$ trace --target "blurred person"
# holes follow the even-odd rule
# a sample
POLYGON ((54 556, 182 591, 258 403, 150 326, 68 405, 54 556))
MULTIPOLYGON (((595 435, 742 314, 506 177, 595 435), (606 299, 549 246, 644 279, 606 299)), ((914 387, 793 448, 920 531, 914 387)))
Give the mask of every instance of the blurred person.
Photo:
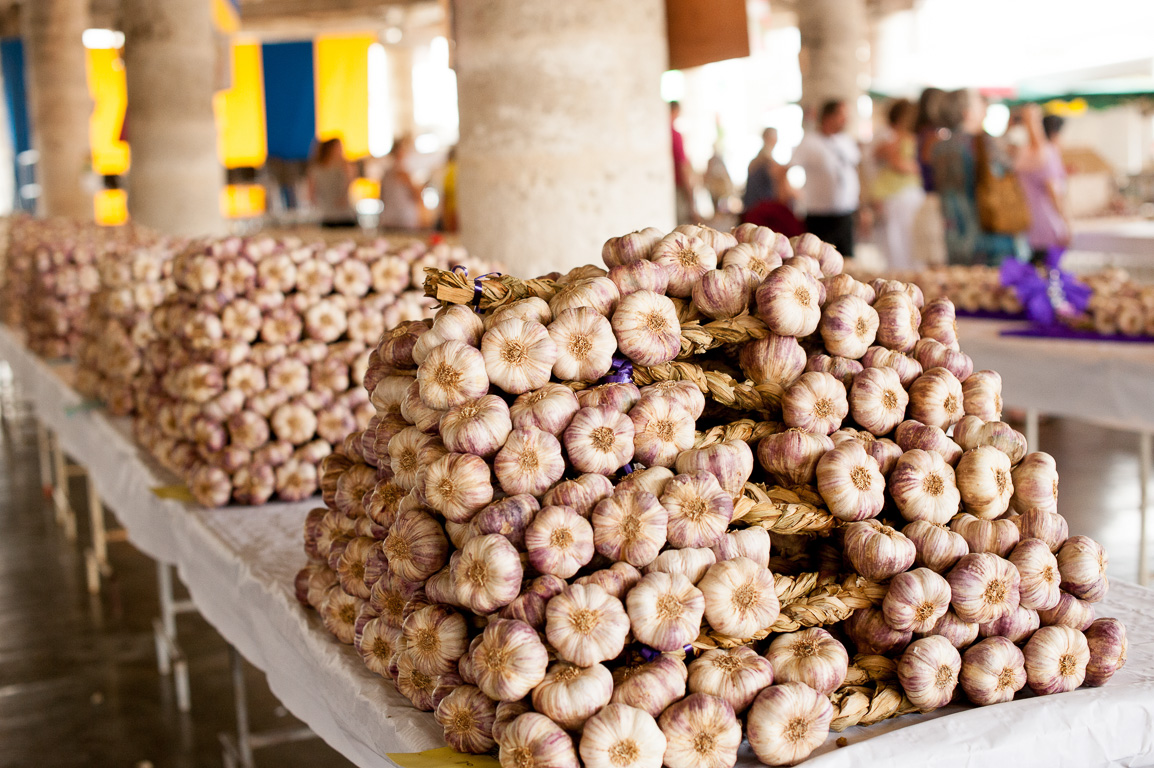
POLYGON ((733 195, 734 185, 722 156, 722 146, 720 141, 714 144, 713 154, 707 164, 703 177, 704 186, 710 196, 714 210, 715 215, 721 214, 727 204, 726 199, 733 195))
POLYGON ((349 188, 353 180, 353 171, 343 154, 343 144, 340 138, 331 138, 319 144, 315 159, 311 162, 307 171, 307 180, 309 200, 320 211, 321 227, 351 227, 357 224, 355 212, 349 201, 349 188))
POLYGON ((922 179, 923 188, 927 193, 935 191, 933 176, 932 155, 933 148, 937 143, 948 135, 943 119, 942 110, 947 98, 946 92, 939 88, 927 87, 920 96, 917 107, 917 115, 914 127, 917 143, 917 157, 922 179))
POLYGON ((875 148, 877 167, 873 185, 873 196, 881 205, 883 218, 882 227, 888 266, 891 270, 912 270, 917 266, 914 257, 914 221, 925 198, 917 155, 917 141, 913 130, 917 113, 915 105, 907 99, 899 99, 890 107, 887 117, 889 133, 875 148))
POLYGON ((449 149, 446 164, 443 171, 442 182, 442 211, 440 225, 441 230, 447 232, 456 232, 458 228, 457 185, 457 163, 456 156, 457 148, 454 146, 449 149))
POLYGON ((778 130, 771 127, 762 131, 763 145, 757 156, 750 163, 747 170, 747 182, 742 199, 743 203, 742 223, 751 223, 766 227, 790 237, 805 233, 804 226, 793 213, 792 207, 797 198, 797 192, 790 184, 786 176, 787 167, 775 161, 772 155, 778 140, 778 130))
POLYGON ((379 224, 381 228, 411 230, 419 229, 423 223, 422 219, 423 203, 420 187, 413 180, 410 174, 411 140, 406 136, 397 139, 389 154, 391 162, 381 179, 380 192, 383 207, 380 215, 379 224))
POLYGON ((1022 110, 1022 123, 1027 133, 1027 143, 1019 149, 1015 161, 1015 169, 1024 192, 1031 216, 1030 228, 1027 232, 1027 240, 1034 262, 1044 264, 1048 252, 1051 248, 1066 247, 1070 240, 1070 229, 1065 202, 1067 175, 1056 139, 1065 121, 1057 115, 1042 116, 1040 106, 1028 103, 1022 110))
POLYGON ((844 132, 848 121, 847 106, 843 100, 832 100, 824 103, 819 113, 817 131, 809 131, 795 150, 791 164, 798 165, 805 170, 806 180, 803 191, 807 214, 805 222, 806 228, 824 241, 833 244, 844 257, 852 258, 854 254, 854 219, 860 205, 861 189, 858 167, 861 161, 861 153, 855 142, 844 132))
POLYGON ((679 102, 673 101, 669 104, 676 201, 676 216, 679 224, 694 223, 698 217, 694 200, 695 173, 685 151, 684 138, 676 126, 681 110, 679 102))

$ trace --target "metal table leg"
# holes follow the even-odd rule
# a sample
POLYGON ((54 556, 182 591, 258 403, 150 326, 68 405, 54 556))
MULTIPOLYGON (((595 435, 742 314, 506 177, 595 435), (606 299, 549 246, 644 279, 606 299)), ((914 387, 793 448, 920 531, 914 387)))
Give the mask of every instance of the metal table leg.
POLYGON ((157 565, 159 594, 161 614, 153 622, 159 672, 163 675, 173 675, 178 711, 189 712, 191 706, 188 664, 178 641, 176 618, 179 613, 195 612, 195 607, 190 600, 175 600, 173 592, 172 566, 158 561, 157 565))
POLYGON ((235 735, 226 733, 218 734, 222 747, 223 760, 226 768, 254 768, 253 750, 269 746, 315 738, 315 734, 306 726, 299 726, 254 733, 250 729, 247 704, 247 693, 244 675, 243 658, 230 643, 229 650, 230 667, 234 691, 234 700, 236 711, 237 731, 235 735))
POLYGON ((1140 518, 1138 572, 1138 582, 1144 586, 1149 583, 1148 555, 1149 551, 1148 534, 1149 525, 1148 520, 1150 511, 1148 486, 1151 472, 1152 454, 1154 450, 1154 434, 1142 431, 1139 435, 1139 471, 1140 493, 1140 518))
POLYGON ((52 500, 52 490, 54 485, 52 477, 53 468, 52 457, 52 435, 43 423, 37 420, 37 438, 42 492, 46 499, 52 500))
POLYGON ((107 546, 109 542, 127 542, 127 531, 121 529, 107 530, 103 506, 90 474, 87 475, 87 494, 91 534, 91 546, 85 550, 87 586, 91 595, 99 593, 102 580, 112 576, 112 569, 108 559, 107 546))

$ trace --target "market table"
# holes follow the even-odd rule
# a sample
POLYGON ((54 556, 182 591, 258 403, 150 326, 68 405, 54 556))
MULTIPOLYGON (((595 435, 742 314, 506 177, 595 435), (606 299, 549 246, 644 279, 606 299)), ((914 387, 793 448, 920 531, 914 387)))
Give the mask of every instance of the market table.
POLYGON ((1027 410, 1026 438, 1030 450, 1038 450, 1038 417, 1040 413, 1070 418, 1138 435, 1140 486, 1140 518, 1138 572, 1140 584, 1149 581, 1149 518, 1151 514, 1148 487, 1154 460, 1154 344, 1001 335, 1006 331, 1028 327, 1024 321, 958 319, 958 334, 964 349, 974 362, 975 370, 993 369, 1001 375, 1005 405, 1027 410))

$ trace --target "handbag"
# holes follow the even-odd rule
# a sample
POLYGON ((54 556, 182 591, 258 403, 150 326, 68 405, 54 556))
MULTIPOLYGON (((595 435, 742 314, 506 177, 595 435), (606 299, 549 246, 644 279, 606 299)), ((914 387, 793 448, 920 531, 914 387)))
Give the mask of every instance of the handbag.
POLYGON ((1017 175, 1012 169, 1006 168, 1002 173, 996 173, 990 160, 986 144, 990 137, 983 132, 975 137, 974 146, 975 168, 975 196, 979 222, 983 230, 992 233, 1014 235, 1029 230, 1031 219, 1029 207, 1017 175))

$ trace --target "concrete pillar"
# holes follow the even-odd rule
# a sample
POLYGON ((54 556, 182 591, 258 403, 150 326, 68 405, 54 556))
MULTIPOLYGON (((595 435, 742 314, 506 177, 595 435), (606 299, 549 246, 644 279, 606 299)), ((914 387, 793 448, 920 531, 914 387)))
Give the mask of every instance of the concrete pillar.
POLYGON ((674 224, 674 196, 668 108, 660 97, 660 77, 668 62, 663 0, 489 0, 455 4, 455 25, 460 124, 458 191, 462 240, 472 254, 502 260, 512 274, 528 277, 599 261, 604 240, 648 226, 671 229, 674 224))
POLYGON ((408 136, 412 138, 415 131, 413 75, 414 53, 413 47, 407 44, 393 45, 385 45, 389 66, 389 81, 390 109, 392 117, 395 137, 408 136))
POLYGON ((806 0, 797 4, 796 9, 801 40, 802 105, 808 116, 817 111, 824 102, 833 99, 845 100, 849 107, 851 130, 857 114, 856 99, 863 92, 858 77, 869 70, 859 57, 859 48, 869 43, 865 0, 806 0))
POLYGON ((91 219, 93 215, 92 195, 85 189, 84 178, 90 167, 89 119, 93 110, 86 83, 85 52, 81 39, 89 17, 89 0, 37 0, 23 5, 23 23, 33 140, 33 144, 39 151, 37 178, 41 191, 38 208, 41 215, 91 219))
POLYGON ((217 86, 218 56, 209 3, 204 0, 123 0, 122 8, 128 100, 128 136, 133 155, 128 188, 129 212, 136 223, 174 235, 212 235, 225 231, 218 202, 225 175, 217 155, 217 141, 212 96, 217 86))

